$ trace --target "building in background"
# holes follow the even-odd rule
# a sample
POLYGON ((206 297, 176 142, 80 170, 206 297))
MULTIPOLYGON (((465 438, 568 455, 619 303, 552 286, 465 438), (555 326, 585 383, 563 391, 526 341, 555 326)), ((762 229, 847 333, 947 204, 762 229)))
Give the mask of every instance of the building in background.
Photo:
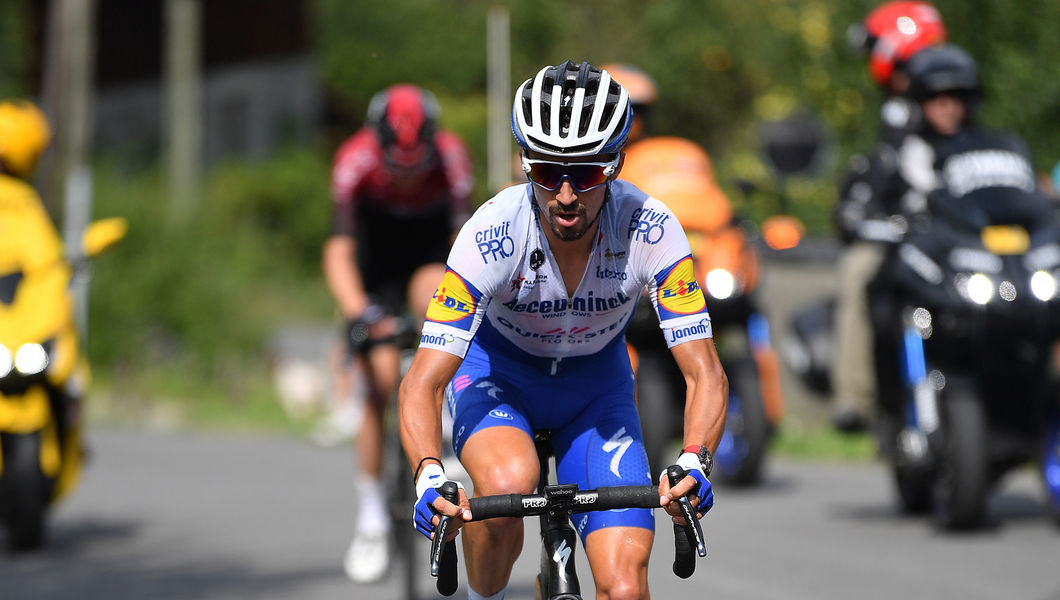
MULTIPOLYGON (((280 145, 309 141, 322 123, 325 107, 323 88, 315 72, 307 29, 309 7, 307 0, 225 0, 221 2, 200 0, 202 156, 206 166, 224 157, 261 157, 280 145)), ((165 87, 166 0, 95 0, 95 49, 92 153, 109 157, 122 169, 132 170, 157 164, 163 151, 166 122, 165 87)), ((47 11, 53 2, 29 2, 39 65, 32 71, 42 78, 47 11)))

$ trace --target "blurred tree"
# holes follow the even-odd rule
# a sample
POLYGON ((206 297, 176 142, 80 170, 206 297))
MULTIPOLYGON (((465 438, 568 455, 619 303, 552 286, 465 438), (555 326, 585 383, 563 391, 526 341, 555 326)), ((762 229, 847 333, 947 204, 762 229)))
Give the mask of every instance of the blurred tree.
POLYGON ((36 63, 34 52, 33 37, 34 31, 31 25, 29 0, 8 0, 0 4, 0 98, 30 95, 35 81, 32 70, 36 63))
MULTIPOLYGON (((318 0, 314 6, 322 72, 329 85, 360 115, 371 93, 397 80, 412 80, 456 101, 485 94, 485 13, 489 6, 502 3, 511 9, 513 86, 540 66, 571 58, 596 62, 625 61, 641 66, 656 78, 662 93, 655 121, 656 132, 683 135, 702 143, 720 158, 746 155, 736 162, 748 163, 755 151, 754 124, 804 109, 819 114, 834 131, 843 156, 867 148, 875 137, 879 92, 866 74, 864 59, 846 44, 847 27, 862 20, 879 2, 864 0, 836 3, 819 0, 747 0, 737 3, 710 3, 688 0, 643 3, 632 0, 505 2, 471 0, 459 3, 436 3, 425 0, 398 0, 384 4, 318 0)), ((1060 18, 1060 4, 1052 0, 1029 0, 1016 6, 1004 0, 938 0, 937 4, 948 26, 952 40, 967 47, 981 62, 989 95, 983 111, 988 123, 1015 129, 1030 140, 1042 168, 1055 162, 1058 132, 1039 126, 1060 117, 1060 81, 1041 76, 1051 71, 1049 61, 1060 55, 1060 41, 1053 31, 1060 18)))

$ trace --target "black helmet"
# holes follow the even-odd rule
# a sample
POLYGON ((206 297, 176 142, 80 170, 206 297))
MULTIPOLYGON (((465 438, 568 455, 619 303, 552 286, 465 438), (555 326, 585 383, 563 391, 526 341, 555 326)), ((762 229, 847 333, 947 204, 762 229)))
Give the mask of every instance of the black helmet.
POLYGON ((909 59, 904 69, 909 79, 909 95, 916 100, 923 100, 944 92, 948 92, 971 96, 977 96, 980 92, 980 86, 977 63, 964 49, 952 44, 943 44, 923 49, 909 59))

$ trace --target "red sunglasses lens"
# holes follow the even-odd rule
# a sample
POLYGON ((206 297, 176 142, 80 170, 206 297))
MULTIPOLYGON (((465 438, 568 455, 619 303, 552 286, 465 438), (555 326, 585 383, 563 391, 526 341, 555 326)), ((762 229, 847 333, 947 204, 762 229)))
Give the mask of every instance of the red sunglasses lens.
POLYGON ((530 180, 551 191, 557 189, 561 186, 564 176, 568 177, 572 186, 578 191, 584 191, 598 186, 608 181, 605 172, 606 167, 599 165, 563 165, 551 163, 531 163, 528 175, 530 180))

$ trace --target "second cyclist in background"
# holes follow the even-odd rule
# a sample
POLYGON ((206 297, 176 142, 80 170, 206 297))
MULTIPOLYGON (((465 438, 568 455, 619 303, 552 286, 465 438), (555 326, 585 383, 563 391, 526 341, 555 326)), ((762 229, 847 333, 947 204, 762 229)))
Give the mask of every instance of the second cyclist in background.
MULTIPOLYGON (((334 208, 333 230, 323 249, 323 269, 330 290, 345 321, 344 336, 348 354, 347 369, 358 365, 366 376, 368 392, 363 423, 355 442, 358 459, 356 531, 343 563, 348 576, 356 582, 380 579, 387 571, 390 520, 380 478, 383 458, 383 415, 400 379, 400 350, 397 336, 403 331, 405 314, 423 315, 442 274, 452 235, 468 216, 473 171, 464 143, 453 133, 438 129, 439 105, 432 93, 410 84, 398 84, 378 93, 370 102, 365 126, 342 144, 334 157, 331 186, 334 208)), ((348 376, 341 394, 349 395, 355 387, 348 376)))

